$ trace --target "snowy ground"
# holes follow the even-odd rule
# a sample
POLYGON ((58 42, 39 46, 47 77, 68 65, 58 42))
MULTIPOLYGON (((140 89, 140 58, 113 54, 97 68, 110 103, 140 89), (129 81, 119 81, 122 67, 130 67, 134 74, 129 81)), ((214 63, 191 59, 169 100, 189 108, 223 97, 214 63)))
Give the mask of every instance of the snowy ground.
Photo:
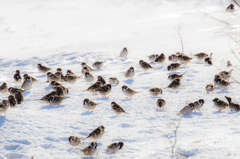
MULTIPOLYGON (((148 61, 147 55, 164 52, 166 56, 182 50, 176 29, 181 22, 182 24, 181 34, 184 39, 184 52, 189 55, 200 52, 213 53, 213 62, 220 70, 231 70, 226 67, 226 60, 231 60, 234 66, 239 66, 238 61, 230 51, 229 43, 238 54, 237 47, 228 37, 225 33, 239 33, 240 8, 236 6, 236 14, 225 13, 225 8, 233 1, 229 0, 224 1, 200 0, 196 1, 184 0, 134 0, 130 1, 122 0, 112 1, 108 0, 70 1, 65 0, 57 1, 24 0, 20 1, 13 1, 3 0, 0 6, 0 38, 1 42, 0 49, 0 84, 5 81, 9 86, 15 86, 12 76, 18 68, 22 75, 26 73, 39 79, 30 90, 24 93, 24 104, 13 109, 9 108, 5 116, 1 113, 0 120, 0 158, 62 158, 79 158, 84 156, 80 151, 70 146, 67 140, 70 135, 82 137, 86 136, 100 125, 104 125, 106 132, 99 143, 98 152, 94 157, 106 158, 183 158, 178 154, 171 154, 171 145, 164 135, 169 135, 173 141, 173 131, 166 126, 178 122, 179 118, 176 114, 188 103, 203 98, 206 102, 202 109, 202 113, 197 112, 182 118, 177 139, 176 151, 192 158, 236 158, 240 156, 239 145, 240 134, 239 119, 239 113, 231 113, 229 109, 219 112, 213 107, 212 100, 217 97, 225 101, 224 95, 231 96, 235 102, 240 103, 238 92, 240 87, 238 83, 232 83, 226 91, 222 92, 217 88, 214 94, 206 94, 205 89, 206 84, 213 83, 213 77, 220 71, 214 66, 208 66, 193 59, 188 65, 179 69, 180 73, 188 71, 182 80, 182 85, 176 93, 167 89, 163 89, 163 94, 157 98, 151 97, 147 90, 153 87, 165 88, 171 82, 166 78, 169 74, 166 68, 171 62, 167 61, 161 66, 153 65, 158 70, 152 70, 144 74, 138 63, 140 59, 148 61), (51 67, 53 72, 60 66, 65 73, 68 68, 76 74, 81 75, 81 62, 85 62, 90 65, 97 60, 102 61, 107 61, 102 69, 92 72, 95 78, 100 75, 107 79, 115 75, 120 81, 119 86, 113 86, 109 98, 103 98, 99 95, 94 96, 87 92, 81 92, 90 85, 85 83, 84 79, 80 79, 74 84, 63 83, 63 85, 70 88, 69 98, 64 101, 62 105, 54 107, 49 106, 42 102, 34 101, 51 91, 46 83, 46 76, 39 73, 36 67, 38 63, 51 67), (85 97, 100 103, 93 113, 86 112, 81 103, 85 97), (105 152, 107 146, 116 141, 123 141, 126 145, 116 154, 110 154, 105 152), (111 109, 111 101, 118 102, 130 115, 124 114, 117 118, 111 109), (131 88, 140 92, 130 100, 125 98, 121 90, 121 85, 127 85, 131 88), (136 74, 133 80, 126 80, 122 74, 132 65, 136 70, 136 74), (165 111, 156 111, 155 103, 161 96, 167 103, 165 111), (124 46, 129 49, 129 56, 127 60, 122 60, 117 57, 124 46), (229 25, 209 17, 209 15, 229 23, 229 25), (162 133, 158 132, 148 121, 157 127, 162 133)), ((85 148, 93 140, 87 139, 79 148, 85 148)), ((240 79, 238 70, 234 68, 233 75, 234 79, 240 79)), ((0 94, 1 99, 6 99, 9 94, 0 94)))

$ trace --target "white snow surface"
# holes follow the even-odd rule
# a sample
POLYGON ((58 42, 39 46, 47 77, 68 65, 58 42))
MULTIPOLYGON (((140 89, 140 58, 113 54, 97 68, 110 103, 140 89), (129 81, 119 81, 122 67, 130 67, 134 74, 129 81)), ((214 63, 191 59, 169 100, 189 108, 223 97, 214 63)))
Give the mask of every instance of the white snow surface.
MULTIPOLYGON (((192 115, 182 117, 181 122, 177 135, 177 143, 175 151, 193 158, 240 158, 240 136, 239 113, 233 113, 228 109, 218 112, 211 101, 216 97, 226 101, 225 95, 232 97, 235 102, 240 103, 239 83, 232 83, 223 93, 217 87, 214 94, 207 94, 205 90, 206 85, 213 82, 213 77, 221 70, 231 70, 226 65, 226 61, 230 59, 234 66, 239 67, 239 62, 231 52, 229 45, 236 51, 238 57, 239 47, 225 34, 232 33, 239 33, 240 15, 240 8, 235 4, 236 10, 235 14, 225 13, 225 8, 233 1, 229 0, 136 0, 100 0, 73 1, 63 0, 11 0, 2 0, 0 7, 0 51, 0 83, 5 82, 10 86, 16 87, 13 78, 16 69, 20 70, 22 75, 26 73, 38 79, 31 89, 23 94, 25 99, 24 104, 7 110, 6 115, 0 113, 0 158, 66 158, 80 158, 85 156, 77 149, 87 147, 93 139, 86 139, 83 144, 77 147, 71 147, 67 140, 70 135, 85 137, 100 125, 105 127, 105 133, 98 143, 98 151, 93 157, 98 158, 186 158, 178 153, 171 154, 171 146, 165 134, 174 142, 174 133, 167 125, 177 124, 179 118, 176 114, 188 103, 202 98, 206 101, 200 112, 193 112, 192 115), (90 86, 81 78, 74 84, 62 83, 70 89, 69 97, 61 105, 53 107, 36 100, 53 90, 46 84, 46 76, 38 72, 37 67, 38 63, 51 67, 54 73, 59 66, 65 71, 70 68, 75 74, 81 75, 81 63, 85 62, 90 65, 96 61, 106 61, 103 68, 92 72, 95 79, 100 75, 108 81, 108 77, 117 77, 120 81, 119 86, 112 86, 112 91, 107 98, 81 91, 90 86), (190 55, 200 52, 213 53, 213 66, 208 66, 194 59, 184 67, 179 68, 179 74, 188 71, 181 81, 182 85, 176 93, 164 88, 171 82, 166 78, 170 74, 166 68, 170 63, 167 59, 163 66, 151 65, 157 68, 143 73, 138 64, 141 59, 148 61, 147 55, 164 53, 168 56, 182 49, 176 29, 182 23, 181 34, 183 38, 184 48, 184 53, 190 55), (87 98, 101 104, 97 106, 92 114, 82 107, 83 98, 87 98), (116 141, 124 142, 123 148, 116 154, 106 153, 107 146, 116 141), (141 93, 135 95, 130 99, 126 99, 121 90, 123 84, 141 93), (112 100, 117 103, 131 115, 123 114, 118 117, 111 109, 112 100), (158 97, 151 97, 147 90, 153 87, 159 87, 163 89, 163 94, 158 97), (127 80, 123 74, 132 65, 136 70, 136 74, 133 80, 127 80), (156 110, 156 102, 158 98, 166 99, 165 111, 156 110), (126 60, 118 58, 119 54, 123 47, 128 47, 129 55, 126 60), (209 15, 229 23, 229 25, 209 17, 209 15), (162 132, 157 131, 154 125, 162 132)), ((234 68, 232 76, 236 79, 240 79, 238 68, 234 68)), ((7 99, 8 93, 0 95, 1 99, 7 99)))

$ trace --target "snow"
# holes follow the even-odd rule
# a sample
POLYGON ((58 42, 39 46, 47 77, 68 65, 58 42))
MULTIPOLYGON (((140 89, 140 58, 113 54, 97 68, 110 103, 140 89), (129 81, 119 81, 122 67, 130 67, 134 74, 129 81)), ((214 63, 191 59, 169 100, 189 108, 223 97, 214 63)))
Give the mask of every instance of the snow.
MULTIPOLYGON (((165 135, 174 141, 174 133, 168 126, 178 122, 179 118, 176 114, 188 103, 202 98, 206 101, 200 112, 193 112, 192 115, 182 117, 177 136, 176 152, 186 155, 190 158, 238 158, 240 154, 239 149, 239 113, 232 113, 229 109, 219 112, 213 106, 212 100, 216 97, 226 102, 225 95, 232 97, 234 102, 240 103, 238 94, 239 83, 232 83, 223 93, 217 88, 214 94, 207 94, 205 90, 206 85, 213 82, 213 76, 220 72, 215 66, 222 70, 231 70, 226 67, 226 60, 231 60, 232 64, 238 68, 239 62, 230 51, 229 44, 238 53, 239 46, 229 39, 226 33, 233 33, 234 37, 238 35, 239 29, 239 15, 240 9, 235 4, 236 10, 235 14, 225 13, 225 8, 233 1, 229 0, 223 1, 199 0, 195 1, 181 0, 118 0, 114 1, 106 0, 99 1, 95 0, 82 1, 72 0, 51 1, 29 0, 14 1, 2 0, 0 8, 0 39, 1 43, 0 48, 0 84, 5 81, 9 87, 15 86, 13 78, 16 69, 20 70, 22 75, 26 73, 38 79, 31 89, 24 93, 24 104, 15 108, 8 108, 6 115, 0 114, 0 158, 62 158, 79 158, 84 156, 80 151, 70 145, 67 140, 70 135, 85 137, 100 125, 104 125, 106 132, 98 143, 98 153, 93 156, 97 158, 185 158, 181 155, 171 153, 171 146, 165 135), (118 86, 113 86, 108 98, 103 98, 99 95, 92 95, 88 92, 81 92, 90 86, 81 78, 74 84, 62 83, 70 89, 69 97, 61 105, 52 107, 42 102, 35 100, 52 91, 46 82, 46 76, 38 72, 37 67, 38 63, 51 67, 53 72, 60 66, 64 72, 70 68, 76 75, 81 75, 81 62, 85 62, 89 65, 96 61, 106 61, 102 69, 92 72, 95 79, 100 75, 108 81, 109 77, 117 77, 120 82, 118 86), (166 68, 170 63, 167 59, 162 66, 152 65, 157 68, 144 73, 140 68, 138 63, 141 59, 148 61, 147 55, 164 52, 166 56, 182 50, 176 30, 180 23, 182 24, 181 34, 184 42, 184 52, 189 55, 200 52, 213 53, 213 66, 208 66, 194 59, 184 67, 179 68, 179 73, 187 72, 181 80, 182 84, 176 93, 166 88, 170 82, 167 78, 169 74, 166 68), (116 141, 124 141, 124 146, 117 154, 110 154, 106 152, 107 146, 116 141), (97 106, 93 113, 87 112, 82 106, 82 101, 86 98, 101 104, 97 106), (140 93, 127 100, 121 90, 121 85, 126 85, 140 93), (118 103, 129 114, 123 114, 118 117, 111 109, 111 101, 118 103), (163 94, 158 97, 151 97, 147 90, 153 87, 159 87, 163 89, 163 94), (131 66, 137 70, 133 80, 126 80, 123 74, 131 66), (165 111, 156 110, 156 102, 158 98, 166 99, 165 111), (125 60, 118 57, 123 47, 127 47, 129 52, 128 58, 125 60), (229 26, 211 18, 207 15, 229 22, 229 26), (155 125, 161 132, 157 131, 155 125)), ((76 148, 85 148, 93 139, 86 139, 82 145, 76 148)), ((239 79, 238 70, 234 67, 233 78, 239 79)), ((9 94, 0 94, 1 100, 7 98, 9 94)))

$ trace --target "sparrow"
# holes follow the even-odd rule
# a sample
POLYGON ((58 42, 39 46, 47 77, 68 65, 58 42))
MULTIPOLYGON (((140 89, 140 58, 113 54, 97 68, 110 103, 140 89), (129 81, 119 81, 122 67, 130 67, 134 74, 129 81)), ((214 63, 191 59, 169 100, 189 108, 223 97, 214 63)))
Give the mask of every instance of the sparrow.
POLYGON ((27 90, 23 90, 16 88, 10 87, 9 86, 8 91, 11 95, 15 95, 16 90, 17 91, 21 91, 19 92, 23 93, 27 90))
POLYGON ((232 69, 229 71, 221 71, 219 74, 220 77, 224 80, 229 80, 230 76, 231 78, 231 72, 234 70, 232 69))
POLYGON ((69 142, 71 146, 77 146, 81 144, 81 138, 76 136, 70 136, 68 139, 69 142))
POLYGON ((222 78, 218 75, 215 75, 214 78, 214 89, 216 86, 217 79, 221 79, 222 78))
POLYGON ((211 84, 207 84, 206 89, 207 93, 213 92, 214 88, 215 89, 213 85, 211 84))
POLYGON ((52 105, 50 106, 55 106, 60 105, 63 101, 65 99, 70 98, 68 97, 55 96, 52 96, 48 97, 47 101, 50 102, 48 104, 52 105))
POLYGON ((126 112, 125 112, 123 108, 115 102, 111 102, 111 104, 113 112, 117 114, 118 117, 121 113, 123 113, 130 114, 126 112))
POLYGON ((93 82, 94 80, 94 79, 93 75, 88 72, 85 72, 84 78, 85 80, 85 82, 93 82))
POLYGON ((121 52, 120 51, 120 56, 119 57, 123 58, 127 58, 128 52, 127 48, 125 46, 121 52))
POLYGON ((13 77, 15 82, 18 83, 16 82, 21 82, 21 78, 22 80, 20 73, 19 69, 18 71, 17 69, 16 72, 13 77))
POLYGON ((30 77, 33 83, 39 80, 37 80, 37 79, 27 74, 25 74, 24 73, 23 78, 26 79, 26 77, 30 77))
MULTIPOLYGON (((54 73, 56 74, 55 75, 59 77, 58 81, 59 80, 61 82, 65 82, 65 78, 62 72, 58 71, 54 73)), ((59 69, 58 67, 57 71, 59 69)))
POLYGON ((89 87, 87 88, 89 89, 83 90, 81 91, 88 91, 92 93, 92 94, 96 94, 96 90, 100 88, 101 88, 101 83, 102 82, 98 81, 96 82, 92 85, 89 87))
POLYGON ((149 58, 150 62, 155 62, 156 58, 160 55, 156 54, 151 54, 153 55, 146 56, 149 58))
POLYGON ((132 79, 133 78, 135 74, 134 67, 130 67, 124 74, 127 79, 132 79))
POLYGON ((6 112, 9 106, 8 100, 2 100, 2 102, 0 102, 0 113, 5 113, 5 115, 7 114, 4 112, 6 112))
POLYGON ((62 72, 62 68, 57 68, 56 71, 58 72, 62 72))
POLYGON ((146 62, 142 60, 139 61, 140 68, 144 70, 144 74, 145 73, 150 69, 153 69, 153 67, 149 64, 146 62))
POLYGON ((71 75, 75 75, 69 68, 66 73, 66 75, 70 74, 71 75))
POLYGON ((53 86, 51 88, 55 91, 57 91, 59 89, 60 91, 61 88, 64 94, 68 94, 69 92, 68 88, 63 87, 65 86, 53 86), (58 88, 60 87, 60 89, 58 88))
POLYGON ((107 61, 97 61, 93 63, 92 66, 97 69, 101 69, 103 66, 103 64, 107 61))
POLYGON ((82 76, 79 76, 70 74, 66 74, 64 77, 66 82, 71 83, 75 83, 77 80, 78 79, 82 76))
POLYGON ((191 57, 186 56, 188 55, 180 55, 179 54, 178 59, 180 63, 184 63, 184 66, 190 62, 193 58, 191 57))
POLYGON ((40 99, 36 99, 36 100, 40 100, 45 102, 45 103, 49 104, 48 98, 51 96, 55 96, 64 97, 64 95, 63 88, 61 87, 57 87, 56 91, 53 91, 47 94, 40 99))
POLYGON ((101 84, 102 86, 106 84, 106 83, 105 79, 101 76, 98 76, 97 79, 97 81, 101 82, 101 84))
POLYGON ((81 73, 84 74, 86 73, 84 72, 90 72, 90 70, 87 66, 83 66, 81 73))
POLYGON ((180 79, 182 79, 183 75, 188 71, 184 72, 185 73, 178 75, 180 74, 170 74, 168 77, 169 80, 172 81, 177 78, 180 79))
POLYGON ((206 57, 204 60, 205 64, 210 65, 212 65, 212 54, 214 53, 211 53, 210 56, 206 57))
POLYGON ((111 153, 115 153, 119 151, 121 149, 123 149, 121 148, 125 145, 124 144, 123 142, 117 142, 113 143, 111 145, 107 146, 107 152, 111 153))
POLYGON ((100 104, 101 103, 96 103, 92 101, 91 101, 87 98, 86 97, 83 101, 83 107, 89 111, 89 110, 93 110, 90 112, 94 112, 93 111, 96 107, 96 106, 100 104))
POLYGON ((45 75, 47 75, 47 82, 55 81, 59 81, 60 77, 55 74, 51 73, 53 72, 49 72, 45 75))
POLYGON ((223 100, 219 100, 219 98, 215 98, 213 101, 214 106, 220 111, 225 109, 230 106, 227 104, 229 103, 224 102, 223 100))
POLYGON ((16 107, 17 103, 17 102, 14 96, 13 95, 9 95, 8 98, 8 100, 10 107, 16 107))
POLYGON ((50 84, 50 86, 63 86, 61 84, 56 81, 51 81, 50 84))
POLYGON ((232 66, 232 64, 229 59, 227 62, 227 67, 232 66))
POLYGON ((202 52, 198 53, 192 56, 194 56, 198 59, 197 60, 201 61, 205 61, 203 60, 208 57, 208 54, 204 53, 205 52, 202 52))
POLYGON ((40 72, 44 74, 48 72, 50 69, 51 71, 51 69, 47 67, 40 64, 37 65, 39 72, 40 72))
POLYGON ((33 83, 32 79, 28 76, 25 78, 24 79, 24 80, 22 84, 20 89, 24 89, 27 90, 31 88, 33 83))
POLYGON ((173 54, 169 56, 168 59, 169 61, 173 62, 177 62, 178 60, 178 55, 177 54, 173 54))
POLYGON ((96 93, 97 92, 103 96, 103 97, 107 97, 105 96, 108 95, 111 91, 111 84, 106 84, 106 85, 99 87, 101 88, 96 89, 96 93))
POLYGON ((178 63, 174 63, 170 64, 167 68, 168 71, 175 72, 179 69, 182 64, 178 63))
POLYGON ((235 11, 235 6, 232 4, 231 4, 226 8, 226 12, 234 13, 235 11))
POLYGON ((201 111, 200 110, 205 102, 203 99, 199 99, 199 100, 194 102, 193 105, 194 103, 194 108, 195 112, 197 109, 200 113, 201 111))
POLYGON ((173 90, 174 91, 175 91, 179 88, 181 84, 180 79, 177 78, 175 79, 171 82, 167 88, 169 88, 173 90))
POLYGON ((160 109, 164 109, 165 105, 166 105, 166 101, 165 100, 160 98, 161 99, 158 99, 156 103, 157 107, 157 109, 160 108, 160 109))
POLYGON ((0 93, 6 93, 8 90, 7 82, 6 84, 4 81, 0 87, 0 93))
POLYGON ((95 71, 90 67, 84 62, 82 62, 81 65, 82 67, 86 66, 90 71, 88 72, 95 71))
POLYGON ((181 109, 180 113, 176 114, 178 115, 182 115, 185 116, 186 115, 190 115, 192 112, 194 108, 194 103, 189 103, 189 104, 182 109, 181 109))
POLYGON ((91 142, 91 144, 85 148, 83 149, 79 149, 85 154, 83 155, 90 156, 94 155, 97 151, 97 143, 95 142, 91 142))
POLYGON ((114 83, 114 85, 118 85, 119 84, 119 80, 115 77, 110 77, 109 79, 109 83, 113 85, 114 83))
POLYGON ((22 92, 18 90, 16 91, 15 92, 15 98, 17 102, 17 104, 21 104, 20 105, 24 102, 24 98, 22 92))
POLYGON ((232 98, 230 97, 225 96, 225 97, 228 101, 229 105, 229 109, 233 112, 239 111, 240 109, 240 105, 236 103, 232 102, 232 98))
POLYGON ((89 136, 85 138, 92 138, 96 140, 101 138, 103 136, 105 127, 101 125, 93 131, 88 135, 89 136))
POLYGON ((157 87, 153 87, 155 88, 152 88, 148 90, 152 96, 156 96, 154 97, 158 96, 158 95, 163 93, 162 89, 157 87))
MULTIPOLYGON (((230 83, 232 83, 232 82, 227 82, 227 81, 220 79, 219 78, 216 80, 216 86, 218 86, 221 89, 221 91, 224 91, 229 86, 230 83)), ((234 81, 233 82, 234 82, 234 81)))
POLYGON ((131 97, 130 98, 137 93, 141 93, 136 91, 135 91, 130 88, 127 87, 129 86, 123 85, 122 87, 122 91, 127 97, 127 98, 131 97))
POLYGON ((159 66, 159 64, 163 64, 165 62, 166 58, 167 57, 163 54, 165 53, 161 53, 155 60, 155 61, 159 66))

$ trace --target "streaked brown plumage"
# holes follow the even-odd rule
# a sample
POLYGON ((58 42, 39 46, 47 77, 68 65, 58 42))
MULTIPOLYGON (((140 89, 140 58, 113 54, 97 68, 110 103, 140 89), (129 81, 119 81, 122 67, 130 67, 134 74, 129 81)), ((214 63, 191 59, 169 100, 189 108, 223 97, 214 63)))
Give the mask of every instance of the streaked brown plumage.
POLYGON ((130 67, 124 74, 127 79, 132 79, 133 78, 135 74, 134 67, 130 67))
POLYGON ((93 71, 95 71, 84 62, 82 62, 81 65, 83 67, 85 66, 91 71, 89 72, 93 71))
POLYGON ((156 54, 151 54, 153 55, 146 56, 149 58, 150 62, 155 62, 156 58, 160 55, 156 54))
POLYGON ((75 83, 77 80, 78 79, 82 76, 79 76, 71 74, 67 74, 63 77, 65 78, 65 82, 71 83, 75 83))
POLYGON ((17 103, 17 102, 14 96, 13 95, 9 95, 8 98, 9 106, 12 107, 16 107, 17 103))
POLYGON ((0 103, 0 113, 5 113, 6 116, 6 112, 9 106, 8 100, 2 100, 0 103))
POLYGON ((214 88, 215 89, 213 85, 211 84, 207 84, 206 89, 207 93, 213 92, 214 88))
POLYGON ((136 91, 135 91, 128 87, 129 86, 123 85, 122 87, 122 91, 127 97, 127 98, 131 97, 130 98, 137 93, 141 93, 136 91))
POLYGON ((203 99, 199 99, 199 100, 194 102, 193 105, 194 103, 194 108, 195 112, 197 109, 200 113, 201 111, 200 110, 205 102, 203 99))
POLYGON ((52 96, 48 97, 47 101, 50 102, 48 104, 52 105, 50 106, 55 106, 59 105, 64 101, 62 100, 66 99, 70 97, 56 96, 52 96))
POLYGON ((0 93, 5 93, 9 90, 8 89, 7 83, 3 82, 0 87, 0 93))
POLYGON ((186 115, 190 115, 192 112, 194 108, 194 103, 189 103, 189 104, 182 109, 181 109, 180 113, 176 114, 178 115, 182 115, 185 116, 186 115))
POLYGON ((142 60, 139 61, 140 68, 144 70, 144 73, 148 71, 149 69, 153 69, 153 67, 151 65, 146 62, 142 60))
POLYGON ((182 74, 170 74, 168 77, 169 80, 172 81, 177 78, 180 79, 182 79, 183 75, 187 72, 187 71, 182 74))
POLYGON ((103 86, 97 89, 96 88, 96 92, 100 94, 104 97, 106 97, 111 91, 111 84, 107 84, 103 86))
POLYGON ((230 97, 225 96, 225 97, 228 101, 229 105, 229 109, 233 112, 239 111, 240 109, 240 105, 236 103, 232 102, 232 98, 230 97))
POLYGON ((109 79, 109 83, 113 85, 114 83, 114 85, 118 85, 119 84, 119 80, 115 77, 110 77, 109 79))
POLYGON ((22 80, 20 73, 19 69, 18 71, 17 69, 16 72, 13 77, 15 82, 18 83, 16 82, 21 82, 21 78, 22 80))
POLYGON ((60 77, 56 75, 51 72, 49 72, 45 75, 47 75, 47 82, 55 81, 59 81, 60 77))
POLYGON ((83 101, 83 107, 89 111, 90 109, 92 113, 93 111, 96 107, 96 106, 100 104, 101 103, 96 103, 92 101, 91 101, 87 98, 86 97, 83 101))
POLYGON ((173 62, 177 62, 178 60, 178 55, 177 54, 173 54, 169 56, 168 59, 169 61, 173 62))
POLYGON ((15 93, 17 90, 22 92, 23 94, 26 90, 19 89, 17 88, 10 87, 9 86, 8 91, 11 95, 15 95, 15 93))
POLYGON ((220 78, 216 79, 216 86, 217 86, 222 90, 220 91, 224 91, 230 84, 231 83, 233 82, 228 82, 222 79, 218 79, 220 78))
POLYGON ((48 71, 52 69, 50 68, 49 68, 40 64, 37 65, 39 72, 40 72, 44 74, 48 72, 48 71))
POLYGON ((159 66, 159 64, 163 64, 165 62, 166 58, 167 57, 163 54, 165 53, 161 53, 155 60, 155 61, 159 66))
POLYGON ((161 88, 155 87, 153 88, 152 88, 148 90, 152 96, 156 96, 155 97, 159 95, 159 94, 163 94, 161 93, 163 92, 161 88))
POLYGON ((24 78, 24 80, 21 86, 21 89, 23 89, 27 90, 31 88, 33 83, 32 79, 30 78, 32 77, 26 76, 28 77, 24 78))
POLYGON ((68 139, 69 142, 71 146, 77 146, 81 144, 81 137, 74 136, 70 136, 68 139))
POLYGON ((203 53, 205 52, 202 52, 198 53, 192 56, 194 56, 198 59, 196 60, 202 61, 209 56, 207 55, 209 54, 203 53))
MULTIPOLYGON (((59 81, 61 82, 65 82, 65 78, 62 72, 58 71, 54 73, 56 74, 55 75, 59 77, 59 81)), ((55 81, 55 80, 54 79, 54 81, 55 81)))
POLYGON ((123 149, 121 148, 125 145, 124 144, 123 142, 117 142, 113 143, 111 145, 107 146, 107 152, 111 153, 115 153, 119 151, 121 149, 123 149))
POLYGON ((232 4, 231 4, 226 8, 226 12, 233 13, 235 12, 235 6, 232 4))
POLYGON ((178 63, 174 63, 170 64, 167 68, 168 71, 175 72, 179 69, 182 64, 178 63))
POLYGON ((188 55, 180 55, 179 54, 178 59, 180 63, 184 63, 184 66, 190 62, 193 58, 191 57, 186 56, 188 55))
POLYGON ((16 91, 15 92, 15 98, 17 102, 17 104, 22 104, 24 102, 24 98, 22 92, 18 90, 16 91))
POLYGON ((214 106, 220 111, 225 109, 230 106, 229 105, 229 104, 223 101, 224 100, 219 100, 219 98, 215 98, 213 101, 214 106))
POLYGON ((120 105, 119 105, 115 102, 111 102, 111 105, 113 112, 117 114, 118 117, 121 113, 123 113, 130 114, 126 112, 125 111, 120 105))
POLYGON ((103 64, 107 61, 97 61, 93 63, 92 66, 97 69, 101 69, 103 66, 103 64))
POLYGON ((98 80, 100 82, 102 86, 106 84, 106 81, 102 76, 98 76, 97 78, 97 82, 98 80))
POLYGON ((181 84, 180 79, 176 78, 178 79, 175 79, 171 82, 167 88, 169 88, 173 90, 174 91, 175 91, 179 88, 181 84))
POLYGON ((91 144, 85 148, 83 149, 79 149, 85 154, 83 155, 89 156, 93 156, 97 151, 97 143, 95 142, 91 142, 91 144))
POLYGON ((101 87, 101 83, 102 82, 98 81, 96 82, 92 85, 89 87, 87 88, 89 89, 83 90, 81 91, 88 91, 92 93, 92 94, 96 94, 96 90, 100 88, 101 87))
POLYGON ((158 110, 159 108, 164 110, 165 109, 166 101, 165 100, 160 98, 161 99, 158 99, 156 103, 157 107, 158 110))
POLYGON ((69 92, 68 88, 65 88, 65 87, 61 85, 62 86, 55 85, 57 86, 52 86, 51 88, 55 91, 57 91, 59 88, 60 87, 63 91, 64 94, 68 94, 69 92))
POLYGON ((231 72, 234 70, 232 69, 229 71, 223 71, 219 72, 219 76, 224 80, 229 80, 231 76, 231 72))
POLYGON ((27 74, 24 74, 23 77, 26 81, 27 76, 28 77, 30 77, 33 83, 39 80, 37 80, 37 79, 27 74))
POLYGON ((96 140, 101 138, 103 136, 105 127, 101 125, 93 131, 88 135, 89 136, 85 138, 92 138, 96 140))

